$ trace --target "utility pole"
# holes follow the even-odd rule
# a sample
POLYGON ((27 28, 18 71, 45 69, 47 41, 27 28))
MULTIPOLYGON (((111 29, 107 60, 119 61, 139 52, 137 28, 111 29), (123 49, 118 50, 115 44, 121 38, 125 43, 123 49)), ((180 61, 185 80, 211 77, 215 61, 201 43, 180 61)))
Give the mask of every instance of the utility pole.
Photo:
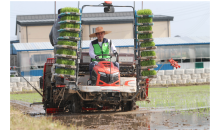
POLYGON ((143 8, 143 0, 142 2, 142 10, 143 8))
POLYGON ((78 3, 78 7, 79 9, 80 2, 79 0, 78 3))

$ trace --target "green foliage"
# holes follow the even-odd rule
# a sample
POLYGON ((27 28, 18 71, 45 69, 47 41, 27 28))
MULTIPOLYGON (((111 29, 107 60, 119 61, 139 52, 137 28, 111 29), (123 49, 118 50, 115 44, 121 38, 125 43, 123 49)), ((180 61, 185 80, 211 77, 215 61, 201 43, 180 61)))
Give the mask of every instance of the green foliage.
POLYGON ((156 75, 157 74, 156 70, 152 70, 148 71, 149 70, 145 70, 141 72, 142 77, 143 76, 156 75))
POLYGON ((64 7, 66 8, 62 8, 60 12, 62 13, 67 12, 74 12, 79 13, 79 9, 78 8, 68 7, 64 7))
POLYGON ((147 66, 156 65, 156 61, 154 60, 150 60, 146 61, 141 61, 140 64, 142 66, 147 66))
POLYGON ((72 41, 59 40, 57 43, 59 45, 64 45, 77 46, 77 43, 72 41))
POLYGON ((76 16, 66 15, 64 16, 62 16, 60 20, 62 21, 67 20, 75 20, 80 21, 80 16, 76 16))
POLYGON ((153 42, 143 42, 145 43, 141 43, 140 46, 142 47, 146 47, 155 46, 155 43, 153 42))
POLYGON ((64 24, 60 24, 60 29, 67 28, 80 28, 80 24, 76 24, 68 23, 62 23, 64 24))
POLYGON ((138 26, 138 31, 148 31, 152 30, 152 26, 138 26))
POLYGON ((155 56, 156 55, 155 51, 144 51, 142 52, 141 53, 141 57, 151 56, 155 56))
POLYGON ((56 68, 55 72, 58 74, 63 74, 70 75, 74 75, 75 73, 75 71, 71 69, 60 68, 56 68))
POLYGON ((63 59, 59 59, 59 57, 56 61, 56 63, 61 64, 70 65, 74 66, 75 65, 75 61, 71 60, 63 59))
POLYGON ((57 49, 56 54, 60 54, 71 55, 76 56, 76 51, 75 51, 68 49, 57 49))
POLYGON ((68 36, 75 37, 79 37, 79 34, 74 32, 60 32, 59 36, 68 36))
POLYGON ((138 34, 138 39, 143 39, 152 38, 152 34, 138 34))

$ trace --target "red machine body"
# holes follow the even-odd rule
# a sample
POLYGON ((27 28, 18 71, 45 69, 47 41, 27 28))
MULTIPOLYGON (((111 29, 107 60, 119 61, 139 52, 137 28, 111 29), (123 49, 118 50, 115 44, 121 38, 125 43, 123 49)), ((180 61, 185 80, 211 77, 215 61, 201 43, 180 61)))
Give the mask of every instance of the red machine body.
POLYGON ((93 70, 96 72, 97 76, 96 86, 120 86, 120 73, 118 68, 114 66, 115 65, 111 62, 107 61, 100 61, 94 68, 93 66, 93 70), (104 80, 108 80, 108 78, 112 78, 116 78, 113 83, 113 80, 113 79, 111 80, 112 82, 109 83, 104 80), (117 77, 113 77, 113 73, 114 75, 116 72, 118 76, 117 77), (103 76, 99 73, 105 73, 105 76, 103 76), (111 77, 109 76, 112 75, 111 77))

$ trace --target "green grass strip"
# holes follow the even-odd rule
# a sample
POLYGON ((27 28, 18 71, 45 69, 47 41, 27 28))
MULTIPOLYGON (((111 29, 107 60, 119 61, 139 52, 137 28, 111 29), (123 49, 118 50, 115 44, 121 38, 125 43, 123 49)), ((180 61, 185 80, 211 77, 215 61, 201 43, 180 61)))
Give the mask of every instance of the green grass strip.
POLYGON ((141 53, 141 57, 151 56, 155 56, 156 55, 155 51, 144 51, 142 52, 141 53))
POLYGON ((56 43, 59 45, 64 45, 77 46, 77 43, 75 42, 62 40, 60 40, 56 43))
POLYGON ((60 24, 60 29, 67 28, 80 28, 80 24, 76 24, 68 23, 62 23, 64 24, 60 24))
POLYGON ((20 100, 21 101, 33 103, 34 102, 41 102, 42 101, 42 97, 37 93, 26 93, 24 94, 10 94, 10 100, 20 100))
POLYGON ((67 12, 74 12, 79 13, 79 9, 78 8, 68 7, 64 7, 66 8, 62 8, 60 12, 62 13, 67 12))
POLYGON ((56 54, 60 54, 71 55, 76 56, 76 51, 75 51, 68 49, 57 49, 56 54))
POLYGON ((60 32, 59 36, 68 36, 75 37, 79 37, 79 34, 74 32, 60 32))
POLYGON ((152 70, 148 71, 149 70, 145 70, 141 72, 142 77, 143 76, 156 75, 157 74, 156 70, 152 70))
POLYGON ((154 60, 151 60, 147 61, 141 61, 140 64, 142 66, 147 66, 156 65, 156 61, 154 60))
POLYGON ((141 47, 146 47, 155 46, 155 43, 153 42, 143 42, 145 43, 141 43, 140 46, 141 47))

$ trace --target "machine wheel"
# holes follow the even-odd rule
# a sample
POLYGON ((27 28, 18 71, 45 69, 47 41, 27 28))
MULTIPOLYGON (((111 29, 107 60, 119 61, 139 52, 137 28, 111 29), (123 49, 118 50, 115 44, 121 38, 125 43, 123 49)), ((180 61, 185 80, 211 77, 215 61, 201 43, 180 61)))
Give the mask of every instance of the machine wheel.
POLYGON ((123 103, 121 107, 122 111, 129 111, 136 110, 136 103, 134 99, 133 101, 129 101, 125 104, 123 103))
POLYGON ((75 93, 72 97, 71 108, 71 112, 74 113, 80 113, 82 109, 80 100, 81 100, 79 96, 76 94, 75 93))

